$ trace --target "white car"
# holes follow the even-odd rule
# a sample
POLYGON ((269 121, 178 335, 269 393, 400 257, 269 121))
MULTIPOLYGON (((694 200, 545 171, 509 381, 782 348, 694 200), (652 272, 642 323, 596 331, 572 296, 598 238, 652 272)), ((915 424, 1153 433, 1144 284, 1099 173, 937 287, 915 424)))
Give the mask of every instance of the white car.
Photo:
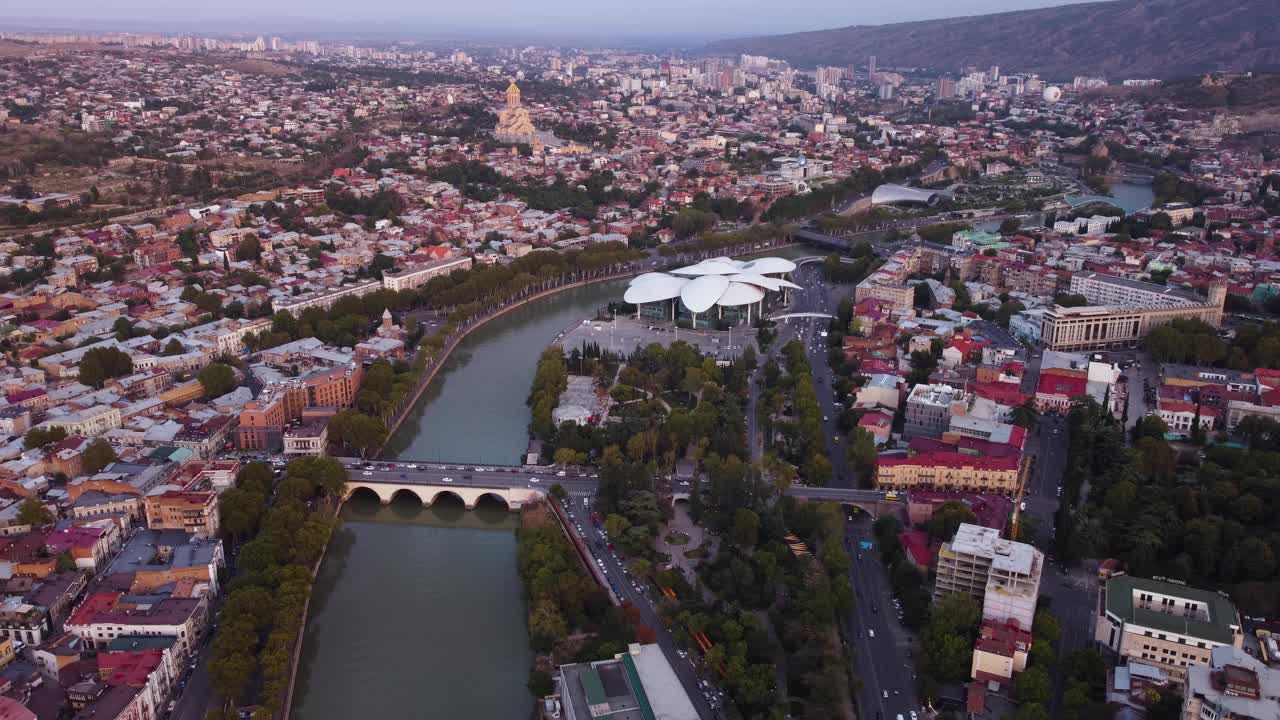
POLYGON ((533 477, 535 478, 530 478, 529 482, 534 483, 538 483, 540 482, 539 478, 533 477))
POLYGON ((373 473, 370 471, 365 471, 361 474, 364 476, 372 476, 373 473))
POLYGON ((868 636, 871 638, 875 638, 875 633, 873 629, 868 629, 868 636))
POLYGON ((449 477, 446 477, 442 478, 442 481, 447 483, 451 483, 454 481, 453 478, 449 477))

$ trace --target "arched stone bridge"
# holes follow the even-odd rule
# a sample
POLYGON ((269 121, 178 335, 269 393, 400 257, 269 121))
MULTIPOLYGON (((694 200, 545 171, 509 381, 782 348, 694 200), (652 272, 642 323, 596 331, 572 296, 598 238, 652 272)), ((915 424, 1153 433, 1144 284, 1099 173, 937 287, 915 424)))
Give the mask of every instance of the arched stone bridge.
POLYGON ((459 498, 467 509, 474 509, 481 499, 487 497, 500 501, 513 511, 518 511, 524 504, 537 501, 545 497, 545 492, 539 489, 520 487, 483 487, 465 484, 443 484, 407 483, 390 481, 348 480, 344 502, 358 491, 370 492, 377 496, 381 504, 389 504, 398 495, 407 493, 428 508, 444 495, 459 498))

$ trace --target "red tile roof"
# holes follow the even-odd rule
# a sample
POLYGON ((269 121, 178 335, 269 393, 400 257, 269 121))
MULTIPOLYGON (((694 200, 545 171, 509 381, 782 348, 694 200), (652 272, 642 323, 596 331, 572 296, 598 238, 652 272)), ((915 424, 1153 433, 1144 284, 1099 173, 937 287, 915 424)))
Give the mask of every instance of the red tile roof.
POLYGON ((926 568, 930 565, 932 557, 928 533, 920 531, 905 531, 898 536, 904 550, 910 555, 913 562, 919 567, 926 568))
POLYGON ((144 650, 104 652, 98 654, 99 671, 108 686, 117 686, 144 687, 148 677, 163 661, 163 652, 155 648, 148 648, 144 650))
POLYGON ((1023 404, 1030 396, 1024 393, 1020 392, 1016 383, 993 382, 978 382, 973 387, 974 392, 977 396, 1011 407, 1023 404))
POLYGON ((979 457, 963 453, 934 450, 908 457, 902 456, 890 456, 878 458, 879 466, 915 466, 944 467, 954 469, 1000 470, 1015 470, 1019 462, 1017 456, 1005 457, 979 457))
POLYGON ((1087 379, 1082 377, 1075 377, 1053 374, 1045 374, 1040 377, 1037 389, 1037 394, 1052 395, 1065 395, 1071 397, 1082 395, 1087 391, 1087 379))

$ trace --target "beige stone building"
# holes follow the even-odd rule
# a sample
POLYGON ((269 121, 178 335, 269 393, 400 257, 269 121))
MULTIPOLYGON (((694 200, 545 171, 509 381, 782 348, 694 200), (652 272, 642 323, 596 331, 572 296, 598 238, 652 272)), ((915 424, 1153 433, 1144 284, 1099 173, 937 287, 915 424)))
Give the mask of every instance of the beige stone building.
POLYGON ((1177 583, 1119 575, 1107 580, 1095 629, 1095 640, 1110 649, 1130 664, 1143 664, 1164 671, 1175 683, 1184 681, 1188 666, 1210 663, 1213 648, 1225 646, 1241 648, 1243 640, 1241 621, 1235 606, 1226 596, 1177 583))

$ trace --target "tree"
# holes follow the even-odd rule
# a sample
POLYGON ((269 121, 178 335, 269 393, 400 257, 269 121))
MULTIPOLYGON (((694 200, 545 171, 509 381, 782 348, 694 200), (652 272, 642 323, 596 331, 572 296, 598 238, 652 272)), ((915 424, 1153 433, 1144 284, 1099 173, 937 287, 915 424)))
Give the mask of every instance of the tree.
POLYGON ((129 355, 114 347, 95 347, 86 352, 82 358, 79 367, 79 378, 82 383, 98 388, 104 387, 105 380, 130 374, 133 369, 133 362, 129 355))
POLYGON ((750 550, 757 544, 760 525, 760 517, 753 511, 746 508, 739 508, 735 511, 734 520, 730 540, 736 547, 742 550, 750 550))
POLYGON ((113 447, 106 441, 100 438, 91 442, 84 451, 82 461, 84 473, 89 476, 95 474, 117 460, 117 455, 113 447))
POLYGON ((73 572, 78 570, 76 563, 69 550, 64 550, 56 557, 56 570, 59 572, 73 572))
POLYGON ((1052 690, 1052 682, 1048 672, 1042 666, 1030 667, 1016 678, 1014 690, 1014 695, 1019 704, 1025 704, 1042 705, 1049 700, 1052 690))
POLYGON ((1011 413, 1012 424, 1031 431, 1038 423, 1039 417, 1039 412, 1034 397, 1030 397, 1021 404, 1013 408, 1011 413))
POLYGON ((176 338, 170 338, 162 350, 161 355, 166 357, 178 355, 185 352, 185 348, 181 342, 176 338))
POLYGON ((554 690, 554 682, 552 676, 548 673, 544 671, 535 669, 530 671, 529 677, 527 685, 531 694, 536 698, 541 698, 550 695, 554 690))
POLYGON ((329 429, 330 436, 337 438, 347 448, 363 457, 371 450, 377 449, 385 442, 387 434, 386 425, 379 419, 351 410, 345 410, 338 413, 330 420, 329 429))
POLYGON ((226 395, 237 387, 237 380, 235 372, 231 367, 223 363, 215 362, 202 369, 197 377, 203 389, 205 399, 212 399, 226 395))
POLYGON ((52 523, 53 517, 47 506, 35 497, 29 496, 20 504, 17 518, 18 524, 39 527, 52 523))
POLYGON ((24 447, 28 449, 42 448, 65 439, 67 435, 65 429, 58 427, 47 428, 43 427, 36 427, 27 432, 24 438, 24 447))
POLYGON ((864 486, 869 486, 874 476, 878 457, 874 436, 863 427, 855 427, 846 446, 846 454, 848 460, 861 480, 864 486))
POLYGON ((976 514, 960 500, 947 500, 934 511, 928 522, 928 531, 931 537, 945 541, 950 541, 955 535, 960 525, 966 523, 974 523, 977 519, 976 514))
POLYGON ((236 260, 244 260, 255 262, 259 261, 262 251, 261 243, 255 233, 248 233, 240 242, 237 247, 236 254, 236 260))

